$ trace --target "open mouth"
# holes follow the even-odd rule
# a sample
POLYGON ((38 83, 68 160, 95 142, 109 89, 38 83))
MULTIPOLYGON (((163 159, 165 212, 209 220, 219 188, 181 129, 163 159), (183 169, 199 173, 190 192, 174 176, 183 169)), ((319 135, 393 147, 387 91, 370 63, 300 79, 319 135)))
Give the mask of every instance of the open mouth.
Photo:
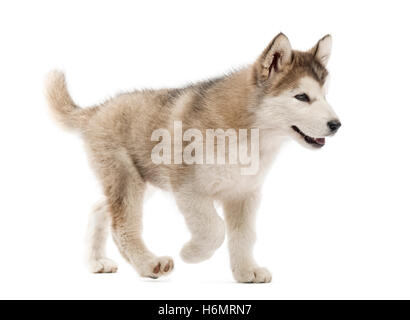
POLYGON ((325 144, 325 138, 314 138, 307 135, 302 132, 298 127, 294 126, 292 126, 292 129, 298 133, 305 141, 307 143, 315 147, 320 148, 324 146, 325 144))

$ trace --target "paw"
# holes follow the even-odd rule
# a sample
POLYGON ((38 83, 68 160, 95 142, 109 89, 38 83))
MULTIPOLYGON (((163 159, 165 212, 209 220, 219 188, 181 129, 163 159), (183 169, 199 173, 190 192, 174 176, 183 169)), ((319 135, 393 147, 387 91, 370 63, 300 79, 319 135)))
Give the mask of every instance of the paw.
POLYGON ((93 273, 116 273, 118 269, 117 264, 113 261, 107 258, 101 258, 99 259, 91 260, 89 264, 90 270, 93 273))
POLYGON ((155 257, 145 261, 143 266, 139 268, 141 276, 146 277, 152 278, 153 279, 157 279, 160 277, 169 275, 173 270, 174 268, 174 262, 172 258, 168 257, 155 257))
POLYGON ((212 257, 214 253, 223 243, 225 239, 225 224, 223 220, 218 217, 211 229, 213 231, 210 231, 201 235, 196 235, 192 240, 185 244, 181 251, 180 255, 184 262, 189 263, 198 263, 207 260, 212 257))
POLYGON ((191 241, 184 245, 184 246, 181 251, 180 255, 184 262, 189 263, 199 263, 208 259, 211 258, 215 251, 215 249, 207 247, 202 246, 191 241))
POLYGON ((272 276, 270 272, 265 268, 257 267, 253 267, 251 268, 243 268, 245 269, 240 268, 233 270, 233 273, 234 277, 238 282, 243 283, 270 283, 272 280, 272 276))

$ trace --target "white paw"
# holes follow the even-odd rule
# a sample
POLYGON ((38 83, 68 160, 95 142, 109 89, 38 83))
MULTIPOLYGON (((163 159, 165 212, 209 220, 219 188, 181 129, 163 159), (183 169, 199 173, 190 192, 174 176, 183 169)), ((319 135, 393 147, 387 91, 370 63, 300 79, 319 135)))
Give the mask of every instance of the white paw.
POLYGON ((207 260, 212 257, 214 253, 223 243, 225 239, 225 224, 223 220, 218 217, 212 227, 212 231, 203 234, 199 236, 195 235, 193 239, 184 245, 182 249, 180 254, 182 259, 187 263, 198 263, 207 260))
POLYGON ((215 251, 215 249, 194 243, 193 241, 186 243, 182 249, 180 255, 184 262, 189 263, 199 263, 208 259, 211 258, 215 251))
POLYGON ((173 271, 174 267, 174 262, 172 258, 168 257, 154 257, 156 258, 151 258, 143 262, 143 264, 138 266, 137 270, 138 270, 142 277, 147 277, 151 278, 156 279, 162 276, 167 276, 173 271))
POLYGON ((243 283, 270 283, 272 280, 272 276, 270 272, 265 268, 257 267, 254 267, 250 268, 243 268, 245 269, 240 268, 233 270, 234 277, 238 282, 243 283))
POLYGON ((93 273, 116 273, 118 269, 118 268, 117 264, 113 261, 107 258, 99 258, 101 259, 91 260, 89 264, 90 270, 93 273))

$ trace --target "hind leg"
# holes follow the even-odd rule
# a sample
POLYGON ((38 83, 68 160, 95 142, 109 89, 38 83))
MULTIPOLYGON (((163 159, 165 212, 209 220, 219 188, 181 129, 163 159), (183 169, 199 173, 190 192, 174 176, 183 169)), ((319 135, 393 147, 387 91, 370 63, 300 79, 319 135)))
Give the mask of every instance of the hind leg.
POLYGON ((115 273, 118 268, 116 263, 110 259, 106 257, 106 243, 108 235, 109 221, 109 212, 105 200, 104 202, 99 203, 90 214, 87 233, 87 243, 88 247, 87 254, 87 260, 90 271, 94 273, 115 273))
POLYGON ((191 240, 185 245, 181 251, 181 256, 184 261, 188 263, 198 263, 210 258, 214 253, 223 243, 225 236, 225 226, 224 222, 217 213, 214 207, 213 200, 193 192, 181 190, 175 193, 177 204, 184 217, 191 234, 191 240))
POLYGON ((173 270, 174 264, 173 260, 169 257, 157 257, 148 250, 142 238, 142 213, 145 184, 139 173, 126 154, 116 154, 115 158, 107 158, 99 162, 103 165, 97 169, 103 185, 111 218, 111 223, 113 238, 122 255, 134 268, 142 277, 158 278, 168 274, 173 270))

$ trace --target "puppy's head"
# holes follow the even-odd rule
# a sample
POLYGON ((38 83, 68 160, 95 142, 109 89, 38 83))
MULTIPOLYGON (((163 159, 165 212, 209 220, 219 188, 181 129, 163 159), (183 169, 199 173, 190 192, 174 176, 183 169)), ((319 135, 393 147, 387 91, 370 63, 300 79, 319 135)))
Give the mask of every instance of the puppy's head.
POLYGON ((326 67, 331 52, 332 40, 330 35, 324 36, 310 51, 302 52, 293 50, 287 37, 281 33, 273 39, 254 64, 252 68, 252 77, 254 84, 258 87, 261 98, 261 102, 256 111, 257 123, 262 128, 277 130, 282 134, 290 136, 304 146, 312 148, 319 148, 324 146, 326 136, 335 134, 341 125, 340 121, 325 98, 328 79, 328 74, 326 67))

